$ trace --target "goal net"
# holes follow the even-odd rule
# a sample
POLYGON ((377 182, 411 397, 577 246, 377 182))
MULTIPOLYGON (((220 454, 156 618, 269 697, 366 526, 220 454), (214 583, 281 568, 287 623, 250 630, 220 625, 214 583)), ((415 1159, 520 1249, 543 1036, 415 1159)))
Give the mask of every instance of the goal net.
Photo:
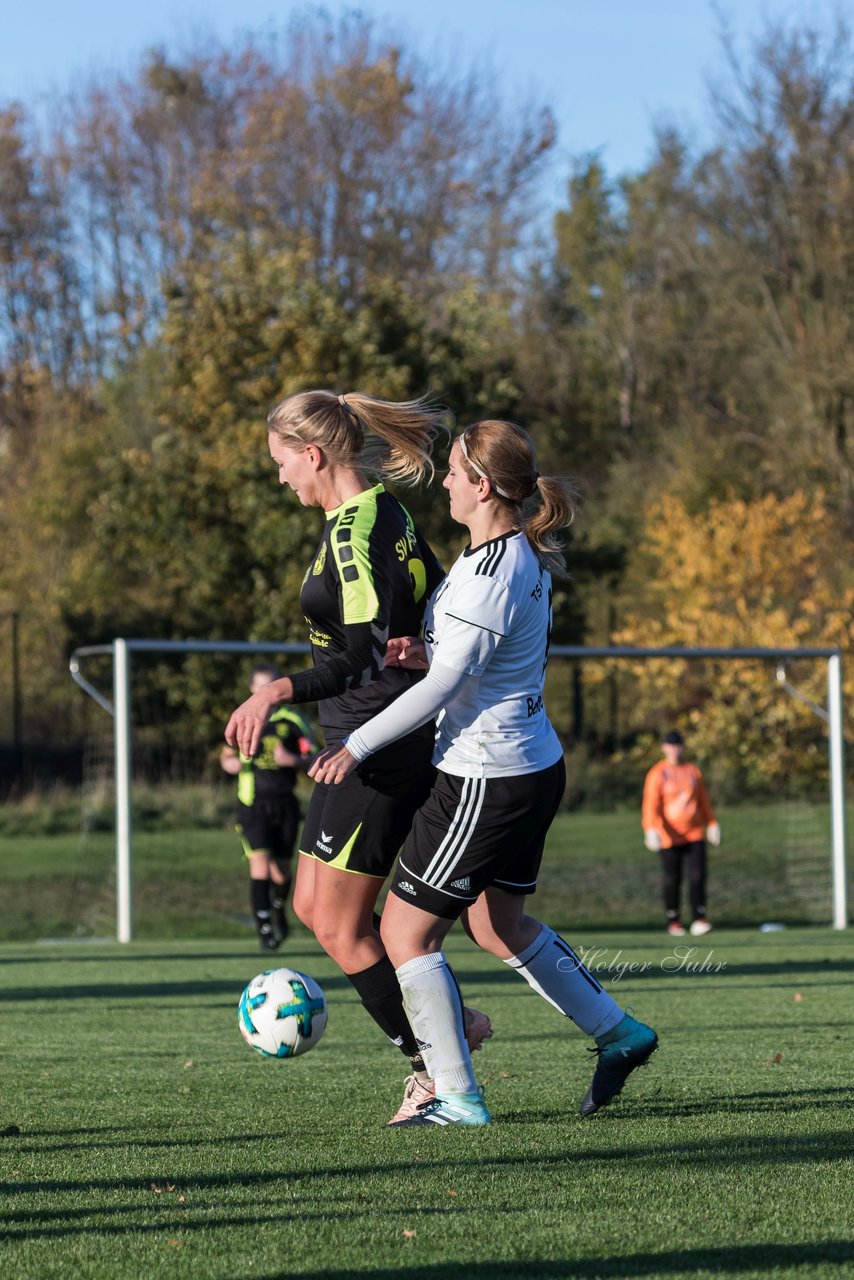
MULTIPOLYGON (((688 756, 701 766, 723 834, 721 846, 709 851, 708 909, 716 925, 757 926, 766 922, 844 925, 846 912, 839 658, 831 651, 679 651, 599 650, 554 646, 546 679, 548 712, 565 745, 568 779, 564 808, 555 826, 539 884, 544 914, 551 900, 576 926, 659 927, 662 917, 658 859, 643 846, 639 807, 645 773, 659 758, 662 734, 677 727, 685 737, 688 756)), ((247 694, 250 669, 259 660, 286 668, 306 662, 307 646, 244 643, 119 641, 76 651, 71 663, 76 680, 101 705, 103 732, 90 735, 85 756, 80 839, 68 909, 68 932, 83 936, 249 937, 248 873, 233 825, 235 782, 218 763, 227 716, 247 694)), ((303 777, 298 787, 303 809, 312 784, 303 777)))
MULTIPOLYGON (((707 905, 714 923, 752 927, 765 923, 846 925, 845 809, 840 665, 838 655, 828 650, 653 650, 564 648, 561 668, 550 668, 547 690, 550 713, 567 745, 567 858, 582 889, 586 914, 598 923, 638 926, 662 923, 659 858, 643 846, 641 803, 645 774, 662 757, 661 740, 667 732, 678 729, 686 740, 686 757, 700 766, 724 837, 719 847, 708 849, 707 905)), ((683 884, 683 912, 688 908, 683 884)))

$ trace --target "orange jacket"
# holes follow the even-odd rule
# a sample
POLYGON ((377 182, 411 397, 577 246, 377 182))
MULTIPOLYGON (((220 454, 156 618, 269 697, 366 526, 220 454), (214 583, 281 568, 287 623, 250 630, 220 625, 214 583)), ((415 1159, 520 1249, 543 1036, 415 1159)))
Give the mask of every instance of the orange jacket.
POLYGON ((642 827, 645 832, 651 829, 658 831, 663 849, 703 839, 706 828, 715 818, 700 769, 695 764, 687 763, 671 765, 664 759, 651 768, 645 779, 642 809, 642 827))

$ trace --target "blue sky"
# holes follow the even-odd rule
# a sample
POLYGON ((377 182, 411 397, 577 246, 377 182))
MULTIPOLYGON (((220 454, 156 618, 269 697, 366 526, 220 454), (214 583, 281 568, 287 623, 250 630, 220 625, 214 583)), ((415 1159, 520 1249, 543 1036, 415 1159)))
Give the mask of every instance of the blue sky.
MULTIPOLYGON (((561 155, 567 157, 599 149, 610 173, 641 169, 649 158, 655 123, 676 123, 692 142, 703 143, 708 123, 706 82, 723 71, 714 0, 361 0, 360 4, 328 0, 322 7, 332 15, 355 9, 386 22, 421 53, 456 59, 462 67, 482 59, 498 74, 509 101, 530 96, 550 102, 558 120, 561 155)), ((243 29, 261 30, 287 21, 306 7, 302 0, 146 0, 130 5, 111 0, 43 0, 31 6, 7 0, 0 39, 0 103, 14 97, 30 102, 53 89, 62 89, 93 70, 130 67, 141 51, 155 44, 179 50, 189 45, 194 31, 212 31, 226 38, 243 29)), ((765 19, 787 19, 831 29, 836 0, 718 0, 742 49, 762 28, 765 19)))

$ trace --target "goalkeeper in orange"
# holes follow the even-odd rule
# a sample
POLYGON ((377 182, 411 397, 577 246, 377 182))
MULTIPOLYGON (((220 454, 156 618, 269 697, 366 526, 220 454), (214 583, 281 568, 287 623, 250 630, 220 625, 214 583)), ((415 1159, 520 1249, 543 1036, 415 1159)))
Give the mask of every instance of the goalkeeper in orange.
POLYGON ((671 936, 684 936, 687 931, 681 922, 679 906, 683 876, 687 879, 691 916, 690 933, 695 936, 707 933, 713 928, 706 915, 706 841, 715 846, 720 845, 721 831, 714 814, 702 774, 697 764, 683 762, 684 740, 679 732, 671 731, 662 739, 663 758, 650 769, 645 779, 642 808, 642 824, 646 848, 661 855, 662 889, 668 932, 671 936))

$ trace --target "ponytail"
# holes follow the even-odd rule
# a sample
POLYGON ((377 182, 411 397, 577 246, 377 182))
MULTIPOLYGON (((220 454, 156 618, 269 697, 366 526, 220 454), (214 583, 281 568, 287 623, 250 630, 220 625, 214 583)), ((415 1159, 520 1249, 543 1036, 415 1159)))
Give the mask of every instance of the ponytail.
POLYGON ((516 424, 501 420, 486 420, 474 424, 465 430, 459 439, 464 463, 471 480, 479 476, 490 481, 494 501, 511 509, 515 519, 545 567, 555 576, 566 576, 566 563, 558 533, 571 524, 577 508, 577 490, 571 481, 565 478, 540 475, 537 469, 534 445, 530 435, 516 424))
POLYGON ((332 462, 388 478, 391 482, 411 486, 432 478, 434 468, 431 453, 444 411, 425 398, 403 402, 389 402, 358 392, 339 394, 324 389, 292 394, 273 408, 267 419, 268 429, 286 446, 317 444, 332 462))
POLYGON ((568 527, 573 521, 577 508, 577 491, 570 481, 562 477, 538 476, 536 494, 529 501, 522 513, 522 527, 529 541, 553 576, 567 577, 566 561, 558 531, 568 527))

